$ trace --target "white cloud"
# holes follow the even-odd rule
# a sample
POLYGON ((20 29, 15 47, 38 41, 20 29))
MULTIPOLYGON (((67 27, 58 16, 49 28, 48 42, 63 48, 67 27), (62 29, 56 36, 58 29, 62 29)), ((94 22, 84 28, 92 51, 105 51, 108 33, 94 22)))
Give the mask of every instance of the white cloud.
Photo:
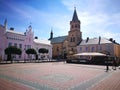
POLYGON ((106 33, 106 30, 102 30, 104 31, 100 31, 98 32, 100 35, 109 39, 110 38, 112 38, 118 42, 120 42, 119 36, 120 38, 120 33, 115 32, 111 32, 107 31, 106 33))
POLYGON ((62 0, 62 2, 69 10, 73 10, 73 7, 79 6, 78 5, 79 0, 62 0))
POLYGON ((85 26, 93 24, 104 24, 108 21, 109 17, 107 15, 103 14, 96 14, 94 15, 88 12, 78 12, 78 14, 80 18, 80 19, 84 26, 85 26))
MULTIPOLYGON (((43 33, 43 31, 41 31, 43 26, 46 27, 45 24, 48 26, 50 26, 50 28, 53 27, 53 32, 55 32, 54 35, 55 33, 57 37, 58 34, 60 37, 60 33, 62 35, 66 35, 68 33, 69 29, 69 22, 71 17, 68 15, 63 14, 59 13, 49 13, 44 11, 44 12, 30 6, 26 5, 22 5, 22 7, 18 7, 14 10, 19 14, 20 14, 21 18, 29 20, 28 24, 30 22, 34 23, 34 24, 39 26, 39 29, 35 27, 37 29, 35 29, 38 33, 38 29, 40 33, 43 33), (41 23, 43 24, 40 24, 41 23)), ((44 32, 46 31, 47 32, 51 30, 46 30, 44 32)))
MULTIPOLYGON (((101 36, 109 38, 111 38, 111 37, 117 40, 118 42, 120 35, 120 33, 119 32, 115 32, 112 30, 108 28, 112 26, 115 27, 120 27, 120 17, 119 19, 120 13, 115 13, 109 14, 106 12, 102 12, 102 10, 105 6, 104 0, 62 0, 62 2, 66 7, 66 8, 72 12, 73 12, 75 5, 77 8, 77 10, 78 16, 81 21, 81 30, 83 33, 83 35, 94 36, 95 37, 101 36)), ((23 19, 24 20, 29 20, 28 24, 30 22, 31 22, 35 24, 39 25, 39 29, 41 29, 41 25, 38 23, 40 22, 50 26, 53 27, 53 30, 56 34, 56 36, 66 35, 68 33, 69 29, 69 24, 72 15, 66 14, 67 15, 58 12, 56 13, 49 13, 44 11, 44 12, 30 6, 26 5, 23 4, 21 8, 21 6, 9 6, 18 13, 23 19)), ((37 29, 36 26, 35 28, 37 29)), ((50 31, 49 29, 48 31, 50 31)))
POLYGON ((119 36, 120 38, 120 34, 119 30, 115 30, 115 29, 119 29, 120 27, 120 20, 119 15, 120 17, 120 12, 109 14, 108 12, 104 12, 104 9, 103 11, 101 10, 105 8, 105 6, 106 2, 104 0, 85 0, 85 2, 87 1, 87 6, 81 7, 80 4, 81 2, 83 5, 83 0, 69 0, 71 1, 67 0, 63 0, 63 3, 70 11, 72 7, 73 9, 73 6, 74 2, 75 2, 77 9, 78 16, 81 21, 81 30, 83 33, 83 37, 85 38, 84 36, 87 36, 87 37, 90 36, 96 37, 100 36, 108 38, 113 38, 119 42, 120 44, 119 36))

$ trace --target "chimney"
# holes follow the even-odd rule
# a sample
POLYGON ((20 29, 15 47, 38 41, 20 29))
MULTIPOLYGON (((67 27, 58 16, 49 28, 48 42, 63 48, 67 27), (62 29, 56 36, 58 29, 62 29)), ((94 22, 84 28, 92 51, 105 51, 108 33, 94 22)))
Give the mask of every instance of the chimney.
POLYGON ((14 31, 14 28, 12 27, 10 27, 10 30, 14 31))
POLYGON ((101 40, 101 37, 99 35, 99 40, 98 44, 100 44, 101 40))
POLYGON ((36 37, 35 35, 35 39, 38 39, 37 35, 36 37))
POLYGON ((4 24, 5 29, 7 29, 7 19, 5 19, 4 24))
POLYGON ((113 39, 113 43, 116 43, 115 39, 114 41, 113 39))
POLYGON ((87 37, 86 42, 87 43, 89 39, 89 37, 87 37))
POLYGON ((50 38, 48 40, 54 39, 53 38, 53 32, 51 28, 50 38))
POLYGON ((109 41, 113 42, 113 38, 110 38, 109 41))

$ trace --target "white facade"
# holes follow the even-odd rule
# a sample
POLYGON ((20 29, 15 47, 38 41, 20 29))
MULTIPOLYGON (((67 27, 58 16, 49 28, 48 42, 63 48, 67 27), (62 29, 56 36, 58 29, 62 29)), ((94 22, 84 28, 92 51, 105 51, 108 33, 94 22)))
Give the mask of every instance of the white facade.
POLYGON ((41 57, 43 54, 40 54, 38 51, 39 49, 44 48, 48 50, 48 53, 46 54, 43 55, 45 55, 45 59, 51 59, 52 57, 52 46, 49 40, 35 39, 34 40, 34 48, 37 52, 38 56, 38 59, 41 59, 41 57))
POLYGON ((108 39, 99 37, 100 38, 96 38, 90 39, 89 38, 85 40, 81 40, 83 41, 77 46, 77 51, 78 53, 89 52, 98 52, 105 53, 109 53, 110 56, 115 56, 114 53, 114 43, 113 43, 109 40, 108 39))
MULTIPOLYGON (((13 29, 15 28, 7 29, 7 23, 6 20, 4 26, 2 25, 0 25, 0 60, 5 60, 7 57, 5 54, 4 50, 9 46, 16 46, 16 47, 21 49, 22 50, 22 54, 20 55, 12 55, 14 60, 22 60, 27 59, 29 58, 25 51, 30 48, 34 48, 36 51, 36 48, 45 48, 49 50, 48 57, 52 57, 52 50, 51 52, 52 48, 52 45, 50 43, 46 43, 46 41, 44 42, 39 41, 39 42, 34 39, 34 33, 33 33, 31 25, 29 26, 25 33, 17 32, 13 29)), ((35 57, 36 56, 32 55, 32 59, 35 59, 35 57)), ((48 39, 47 42, 49 42, 48 39)))

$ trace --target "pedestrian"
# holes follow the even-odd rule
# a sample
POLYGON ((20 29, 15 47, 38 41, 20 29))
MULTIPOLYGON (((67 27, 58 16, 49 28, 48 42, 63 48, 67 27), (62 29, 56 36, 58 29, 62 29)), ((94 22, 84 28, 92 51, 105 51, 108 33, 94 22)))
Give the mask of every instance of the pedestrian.
POLYGON ((106 67, 106 72, 108 72, 109 68, 109 62, 108 64, 109 57, 105 57, 106 67))
POLYGON ((120 70, 120 58, 118 58, 118 66, 120 70))
POLYGON ((112 69, 115 70, 116 70, 117 62, 117 58, 115 57, 114 56, 113 63, 112 69))

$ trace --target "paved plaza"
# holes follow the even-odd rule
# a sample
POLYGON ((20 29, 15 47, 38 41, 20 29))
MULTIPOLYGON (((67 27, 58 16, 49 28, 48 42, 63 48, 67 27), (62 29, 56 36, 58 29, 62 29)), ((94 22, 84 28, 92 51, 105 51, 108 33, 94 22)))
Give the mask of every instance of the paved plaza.
POLYGON ((110 66, 111 71, 110 69, 108 72, 105 71, 106 67, 104 66, 91 65, 79 64, 69 64, 62 62, 47 62, 45 63, 23 63, 5 64, 1 64, 0 67, 0 90, 119 90, 120 88, 120 69, 117 68, 117 70, 112 70, 110 66))

